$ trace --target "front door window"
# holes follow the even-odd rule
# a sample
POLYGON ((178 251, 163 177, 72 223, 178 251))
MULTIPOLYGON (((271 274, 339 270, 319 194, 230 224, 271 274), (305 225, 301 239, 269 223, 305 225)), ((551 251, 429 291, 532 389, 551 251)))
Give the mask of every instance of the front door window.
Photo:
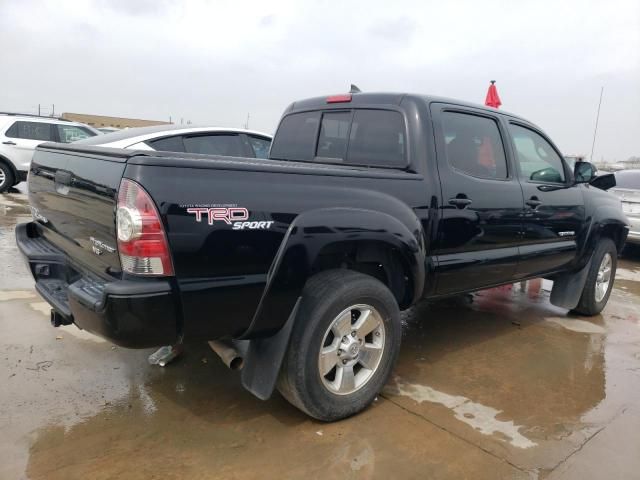
POLYGON ((519 166, 520 176, 524 180, 532 182, 555 183, 565 183, 565 174, 562 159, 548 141, 544 139, 541 135, 527 128, 512 123, 509 127, 515 148, 517 161, 519 166))

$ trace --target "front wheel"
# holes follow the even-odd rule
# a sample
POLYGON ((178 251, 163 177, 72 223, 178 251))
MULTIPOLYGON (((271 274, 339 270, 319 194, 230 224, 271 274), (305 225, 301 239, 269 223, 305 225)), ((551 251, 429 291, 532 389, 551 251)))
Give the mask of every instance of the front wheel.
POLYGON ((617 250, 613 241, 608 238, 602 238, 597 245, 578 306, 574 310, 575 312, 584 315, 591 316, 599 314, 604 308, 610 295, 614 282, 617 265, 617 250))
POLYGON ((401 326, 399 310, 395 298, 385 285, 373 277, 348 270, 332 270, 319 273, 310 279, 305 287, 287 352, 282 366, 277 388, 289 402, 314 418, 325 421, 333 421, 353 415, 370 405, 389 378, 400 348, 401 326))

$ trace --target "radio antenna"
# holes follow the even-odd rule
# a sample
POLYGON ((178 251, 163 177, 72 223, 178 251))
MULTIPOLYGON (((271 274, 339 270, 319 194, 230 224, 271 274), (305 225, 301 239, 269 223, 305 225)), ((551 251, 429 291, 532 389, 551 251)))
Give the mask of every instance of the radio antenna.
POLYGON ((600 97, 598 106, 596 119, 593 138, 590 159, 592 163, 593 161, 593 156, 595 144, 598 125, 601 106, 602 99, 603 95, 604 86, 602 86, 601 89, 600 97))

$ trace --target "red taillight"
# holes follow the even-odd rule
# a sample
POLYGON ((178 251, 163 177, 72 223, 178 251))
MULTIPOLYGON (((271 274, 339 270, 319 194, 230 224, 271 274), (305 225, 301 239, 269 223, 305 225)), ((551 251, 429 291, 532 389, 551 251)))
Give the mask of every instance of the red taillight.
POLYGON ((168 244, 161 219, 152 200, 146 191, 138 183, 124 178, 121 182, 118 197, 116 220, 116 225, 119 253, 123 271, 131 274, 151 276, 172 276, 174 273, 168 244))
POLYGON ((351 102, 352 98, 352 94, 343 94, 339 95, 334 95, 326 98, 326 103, 346 103, 351 102))

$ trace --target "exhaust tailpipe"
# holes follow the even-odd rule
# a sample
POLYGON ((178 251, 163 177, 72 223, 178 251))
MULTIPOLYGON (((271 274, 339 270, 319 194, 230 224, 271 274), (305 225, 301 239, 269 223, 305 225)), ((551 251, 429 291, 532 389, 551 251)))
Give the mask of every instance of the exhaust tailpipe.
POLYGON ((219 356, 225 365, 232 370, 241 370, 243 366, 244 362, 243 358, 236 348, 230 343, 218 340, 208 342, 213 351, 219 356))

